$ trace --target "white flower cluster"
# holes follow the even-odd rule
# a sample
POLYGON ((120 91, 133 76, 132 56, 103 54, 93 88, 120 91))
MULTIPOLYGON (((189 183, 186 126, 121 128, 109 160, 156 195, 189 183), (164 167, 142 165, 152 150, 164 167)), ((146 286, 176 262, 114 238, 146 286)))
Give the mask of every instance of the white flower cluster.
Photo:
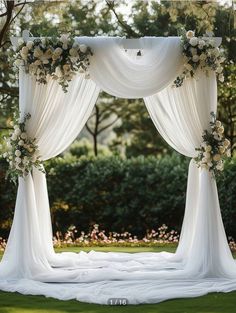
POLYGON ((196 76, 196 71, 199 69, 203 70, 206 74, 210 71, 214 71, 216 74, 219 81, 223 82, 224 80, 223 70, 222 63, 226 60, 222 55, 223 52, 216 45, 215 40, 211 37, 207 37, 203 38, 201 37, 196 37, 194 31, 189 31, 184 35, 182 36, 183 50, 184 69, 181 75, 177 77, 174 83, 176 87, 180 87, 183 83, 184 79, 196 76))
POLYGON ((204 168, 208 170, 213 172, 215 175, 220 172, 224 170, 224 162, 225 158, 231 156, 230 147, 230 141, 224 137, 224 128, 221 122, 215 118, 215 115, 212 111, 211 115, 213 119, 210 123, 210 131, 205 130, 203 134, 203 142, 200 147, 195 150, 198 151, 198 155, 195 159, 199 167, 204 168))
POLYGON ((15 64, 17 67, 24 66, 26 72, 35 76, 37 81, 40 83, 46 84, 48 75, 49 75, 56 79, 66 93, 69 84, 76 72, 83 73, 85 78, 89 78, 88 68, 89 64, 89 58, 92 53, 90 48, 83 44, 76 43, 70 34, 62 34, 59 39, 55 38, 48 38, 36 39, 32 41, 24 42, 23 39, 19 39, 15 64))
POLYGON ((14 130, 7 139, 5 137, 7 151, 3 153, 3 157, 8 161, 9 165, 9 169, 7 173, 11 180, 15 182, 18 176, 22 177, 26 177, 33 167, 34 166, 41 170, 41 164, 39 158, 39 153, 37 145, 35 143, 35 139, 29 138, 25 130, 25 126, 26 120, 30 118, 29 113, 25 117, 23 122, 17 122, 16 124, 12 123, 14 130))

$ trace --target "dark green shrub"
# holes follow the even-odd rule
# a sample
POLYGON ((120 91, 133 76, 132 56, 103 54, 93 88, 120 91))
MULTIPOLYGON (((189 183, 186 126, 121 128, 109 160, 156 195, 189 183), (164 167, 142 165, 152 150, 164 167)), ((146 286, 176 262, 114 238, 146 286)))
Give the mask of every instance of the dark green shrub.
MULTIPOLYGON (((47 177, 54 231, 58 230, 65 232, 70 225, 75 225, 78 229, 87 231, 92 224, 96 223, 100 224, 100 229, 104 229, 117 232, 128 231, 141 236, 148 230, 163 224, 180 231, 184 212, 188 165, 189 159, 174 154, 160 159, 153 157, 142 157, 127 159, 122 159, 118 157, 109 157, 93 158, 83 157, 79 159, 75 157, 57 158, 46 162, 47 177)), ((218 179, 218 187, 223 219, 227 234, 236 238, 236 159, 226 164, 224 175, 218 179)), ((0 161, 0 236, 7 237, 12 219, 15 201, 16 187, 5 181, 4 177, 7 165, 4 161, 0 161)))

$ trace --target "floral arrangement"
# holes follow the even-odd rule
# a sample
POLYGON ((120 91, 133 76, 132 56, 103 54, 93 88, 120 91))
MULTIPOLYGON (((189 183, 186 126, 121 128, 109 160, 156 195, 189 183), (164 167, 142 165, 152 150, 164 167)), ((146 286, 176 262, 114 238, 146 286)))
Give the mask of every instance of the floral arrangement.
POLYGON ((94 224, 93 229, 86 233, 82 230, 79 234, 75 226, 71 226, 64 235, 58 231, 53 239, 53 243, 55 247, 72 246, 88 247, 91 246, 129 246, 133 247, 146 246, 163 246, 167 244, 172 245, 176 245, 179 240, 179 234, 174 230, 168 231, 168 227, 164 224, 156 230, 153 229, 147 232, 145 236, 141 239, 127 231, 122 233, 112 232, 106 233, 105 230, 99 230, 99 224, 94 224))
POLYGON ((15 64, 17 67, 24 66, 26 72, 36 77, 36 81, 43 84, 46 84, 48 75, 52 76, 62 87, 65 93, 66 92, 69 84, 76 72, 84 73, 85 78, 89 78, 88 70, 89 62, 89 58, 92 54, 91 49, 85 45, 74 42, 72 35, 68 34, 64 34, 57 38, 49 38, 35 39, 32 41, 25 42, 21 38, 18 43, 18 47, 16 53, 16 59, 15 64))
POLYGON ((9 164, 9 168, 7 172, 7 177, 9 176, 11 181, 16 182, 18 176, 22 177, 26 177, 31 170, 32 170, 33 166, 36 167, 42 171, 41 164, 39 158, 39 153, 38 148, 35 142, 35 140, 27 136, 25 125, 26 127, 26 121, 31 118, 30 114, 26 114, 23 121, 21 122, 16 118, 12 125, 15 130, 10 134, 9 138, 5 138, 7 146, 7 150, 2 156, 7 160, 9 164))
POLYGON ((210 71, 214 71, 216 74, 218 79, 222 82, 224 81, 223 68, 221 65, 225 60, 220 49, 215 45, 215 40, 211 37, 196 37, 194 31, 189 30, 182 35, 181 38, 183 50, 184 62, 184 69, 180 76, 178 76, 174 82, 175 87, 180 87, 183 83, 185 78, 195 77, 197 69, 201 69, 207 73, 210 71))
POLYGON ((198 151, 198 156, 194 159, 199 167, 207 169, 212 172, 215 176, 221 172, 224 168, 224 162, 225 158, 231 156, 230 147, 230 141, 224 137, 224 128, 219 120, 216 120, 215 113, 211 112, 212 121, 210 123, 210 131, 205 130, 202 136, 203 138, 203 142, 200 148, 196 148, 196 151, 198 151))

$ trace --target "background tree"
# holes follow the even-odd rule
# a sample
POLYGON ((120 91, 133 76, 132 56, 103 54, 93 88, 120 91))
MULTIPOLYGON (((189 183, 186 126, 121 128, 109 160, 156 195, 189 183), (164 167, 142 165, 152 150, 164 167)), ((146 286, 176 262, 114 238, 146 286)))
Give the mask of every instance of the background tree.
MULTIPOLYGON (((0 102, 1 108, 0 127, 5 128, 9 127, 9 123, 12 113, 16 109, 18 102, 18 92, 16 75, 12 68, 12 61, 9 57, 9 35, 14 34, 20 34, 18 30, 29 29, 33 35, 38 36, 42 35, 49 36, 58 33, 72 31, 81 36, 107 35, 116 36, 126 36, 130 38, 142 36, 176 36, 181 28, 194 29, 200 35, 208 31, 214 31, 215 35, 223 38, 222 46, 226 49, 228 64, 225 69, 226 84, 219 84, 219 116, 223 120, 226 130, 226 134, 231 140, 235 149, 235 96, 231 88, 235 78, 235 59, 236 51, 233 7, 222 6, 215 1, 160 1, 135 1, 127 3, 127 1, 86 1, 74 0, 72 1, 49 1, 41 2, 35 1, 28 3, 24 6, 23 13, 16 16, 22 5, 20 1, 4 1, 8 5, 13 2, 17 6, 14 10, 14 20, 8 27, 4 40, 8 43, 1 52, 0 91, 0 102), (124 6, 130 6, 129 14, 125 14, 124 6)), ((110 144, 113 150, 126 151, 127 156, 145 155, 166 152, 166 146, 158 135, 141 101, 118 100, 107 95, 107 99, 112 99, 110 105, 114 108, 113 103, 120 107, 119 112, 119 124, 114 123, 111 127, 107 128, 107 135, 113 129, 117 136, 114 142, 110 144), (132 110, 132 115, 128 112, 132 110)), ((97 105, 98 111, 102 112, 107 105, 100 99, 97 105)), ((106 120, 110 121, 109 114, 114 116, 114 109, 107 109, 106 120)), ((105 129, 102 136, 106 134, 105 129)))

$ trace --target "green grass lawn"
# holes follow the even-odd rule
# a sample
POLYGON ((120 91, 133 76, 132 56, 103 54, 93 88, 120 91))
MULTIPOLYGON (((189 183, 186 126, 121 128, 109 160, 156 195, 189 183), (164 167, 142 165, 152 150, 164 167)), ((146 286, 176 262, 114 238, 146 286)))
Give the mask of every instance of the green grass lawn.
MULTIPOLYGON (((214 293, 198 298, 185 299, 171 300, 157 304, 119 307, 104 306, 100 305, 81 303, 77 301, 61 301, 50 298, 46 298, 41 296, 26 296, 16 293, 12 293, 0 292, 0 313, 61 313, 66 312, 85 313, 111 313, 115 312, 124 313, 191 313, 236 313, 236 292, 226 293, 214 293)), ((131 252, 131 253, 140 252, 157 252, 165 250, 165 251, 174 252, 176 248, 170 247, 144 247, 140 248, 124 247, 91 247, 81 249, 84 251, 88 251, 92 250, 101 251, 131 252)), ((56 249, 57 252, 68 251, 80 252, 81 248, 61 248, 62 249, 56 249)))

